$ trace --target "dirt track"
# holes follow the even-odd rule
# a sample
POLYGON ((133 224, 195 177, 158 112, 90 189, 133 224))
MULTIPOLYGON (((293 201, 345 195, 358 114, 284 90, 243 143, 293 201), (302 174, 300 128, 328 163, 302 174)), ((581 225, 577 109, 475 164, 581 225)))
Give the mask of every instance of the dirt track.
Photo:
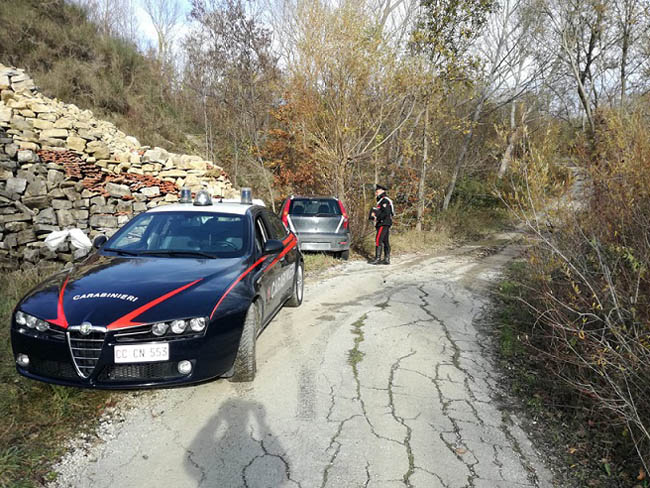
POLYGON ((517 250, 513 245, 488 249, 468 246, 438 257, 412 257, 390 266, 371 266, 361 262, 345 263, 330 277, 308 286, 302 308, 282 310, 258 341, 258 375, 253 384, 234 385, 222 379, 196 387, 167 390, 138 396, 122 421, 115 420, 103 428, 103 439, 88 450, 75 451, 59 466, 60 478, 56 486, 99 487, 355 487, 383 488, 396 487, 552 487, 551 478, 513 415, 499 407, 499 383, 489 356, 490 342, 476 330, 475 322, 487 303, 486 288, 517 250))

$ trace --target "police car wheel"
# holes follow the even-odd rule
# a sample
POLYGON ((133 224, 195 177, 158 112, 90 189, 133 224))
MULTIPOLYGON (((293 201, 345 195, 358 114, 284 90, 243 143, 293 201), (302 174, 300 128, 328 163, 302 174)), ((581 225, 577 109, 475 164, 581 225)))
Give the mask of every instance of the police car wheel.
POLYGON ((347 260, 349 259, 349 255, 350 251, 348 250, 344 251, 341 251, 339 255, 342 260, 347 260))
POLYGON ((286 305, 290 307, 297 307, 301 305, 303 299, 304 287, 304 265, 301 261, 297 267, 294 279, 293 289, 292 294, 288 301, 287 301, 286 305))
POLYGON ((245 320, 236 359, 233 366, 233 375, 228 379, 232 382, 249 382, 254 380, 256 369, 256 339, 259 328, 260 315, 257 303, 252 303, 248 310, 245 320))

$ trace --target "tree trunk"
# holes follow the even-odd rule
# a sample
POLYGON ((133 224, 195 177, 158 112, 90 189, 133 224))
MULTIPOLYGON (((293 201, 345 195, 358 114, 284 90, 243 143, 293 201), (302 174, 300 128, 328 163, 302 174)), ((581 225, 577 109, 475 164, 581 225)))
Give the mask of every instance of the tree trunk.
POLYGON ((625 0, 623 7, 625 9, 624 14, 621 53, 620 76, 620 106, 622 107, 624 103, 627 86, 627 75, 626 71, 628 60, 628 56, 631 32, 633 7, 631 3, 625 0))
POLYGON ((237 187, 238 185, 238 179, 239 157, 239 151, 236 143, 233 143, 234 157, 235 155, 234 160, 233 173, 231 176, 231 180, 233 184, 233 186, 237 187))
POLYGON ((422 230, 422 223, 425 207, 425 182, 428 157, 428 132, 429 110, 428 98, 425 107, 425 115, 423 137, 423 145, 422 164, 418 192, 417 220, 416 225, 416 231, 421 232, 422 230))
POLYGON ((515 117, 516 105, 513 100, 511 107, 510 120, 510 130, 508 134, 507 146, 502 157, 499 169, 497 175, 498 179, 502 179, 506 172, 510 164, 512 158, 512 154, 517 137, 517 131, 515 125, 515 117))
POLYGON ((375 150, 373 160, 374 158, 374 183, 375 187, 379 182, 379 178, 378 171, 379 164, 377 154, 377 150, 375 150))
POLYGON ((340 199, 345 200, 345 185, 344 181, 346 160, 341 160, 337 166, 336 171, 336 196, 340 199))
POLYGON ((274 193, 271 180, 264 167, 263 164, 262 160, 260 158, 259 162, 261 167, 262 174, 266 184, 270 199, 272 212, 276 212, 275 206, 275 202, 274 193))
POLYGON ((206 98, 205 94, 202 94, 202 104, 204 120, 205 147, 206 156, 210 156, 209 134, 208 127, 208 122, 207 107, 206 98))
POLYGON ((473 137, 474 127, 480 117, 485 100, 485 96, 482 96, 474 111, 472 122, 467 134, 465 135, 461 149, 457 158, 451 180, 448 186, 443 204, 443 211, 447 210, 454 192, 458 177, 466 156, 470 144, 473 137))

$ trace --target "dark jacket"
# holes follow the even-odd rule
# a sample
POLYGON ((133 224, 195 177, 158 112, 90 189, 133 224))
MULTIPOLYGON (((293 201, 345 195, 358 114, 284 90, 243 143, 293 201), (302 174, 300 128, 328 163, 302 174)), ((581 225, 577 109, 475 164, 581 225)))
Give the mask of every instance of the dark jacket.
POLYGON ((377 205, 373 208, 373 212, 376 218, 375 223, 376 227, 387 226, 392 226, 392 218, 394 214, 394 208, 392 200, 384 193, 380 194, 377 198, 377 205))

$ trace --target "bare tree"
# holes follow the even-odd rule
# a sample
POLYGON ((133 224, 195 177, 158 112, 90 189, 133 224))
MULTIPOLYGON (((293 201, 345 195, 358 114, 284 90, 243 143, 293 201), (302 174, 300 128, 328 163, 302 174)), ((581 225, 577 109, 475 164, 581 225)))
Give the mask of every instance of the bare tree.
POLYGON ((548 56, 537 52, 535 33, 540 27, 541 19, 536 8, 526 5, 521 5, 513 14, 513 23, 517 27, 513 30, 513 35, 506 38, 507 51, 511 54, 504 59, 503 85, 496 97, 497 105, 504 103, 510 104, 505 137, 506 146, 501 157, 497 174, 497 178, 503 178, 512 160, 514 149, 519 140, 526 132, 526 123, 532 107, 520 102, 521 98, 527 94, 539 92, 541 84, 538 80, 549 61, 548 56), (517 110, 519 106, 519 117, 517 117, 517 110))
POLYGON ((313 100, 312 104, 320 108, 315 112, 304 112, 303 122, 307 135, 316 151, 316 157, 332 176, 332 191, 340 197, 345 197, 349 186, 348 181, 359 161, 371 158, 377 149, 388 143, 414 111, 415 101, 405 77, 408 67, 402 64, 395 51, 388 43, 372 17, 368 13, 363 4, 348 2, 337 8, 320 1, 302 5, 297 14, 299 30, 296 34, 296 52, 293 56, 294 63, 289 66, 292 81, 290 86, 295 97, 313 100))
MULTIPOLYGON (((648 58, 641 52, 648 22, 647 2, 634 0, 619 0, 608 2, 597 0, 571 0, 566 2, 557 0, 545 0, 542 5, 548 28, 542 33, 546 44, 556 57, 559 70, 556 80, 560 83, 569 83, 573 86, 589 132, 593 135, 595 128, 594 112, 602 105, 621 105, 629 92, 630 80, 641 81, 640 73, 648 58)), ((642 90, 647 86, 642 82, 642 90)))
POLYGON ((275 81, 278 75, 276 59, 271 50, 270 32, 249 15, 242 0, 193 0, 190 16, 196 25, 183 43, 189 58, 186 68, 188 85, 200 95, 206 138, 206 148, 211 148, 213 160, 222 160, 236 184, 239 177, 244 175, 239 166, 247 166, 261 179, 273 206, 275 200, 271 176, 264 166, 260 154, 268 123, 270 109, 275 98, 275 81))
POLYGON ((133 0, 76 0, 76 3, 80 5, 87 10, 90 20, 96 23, 101 33, 106 36, 115 36, 136 43, 138 39, 139 28, 133 0))
POLYGON ((158 44, 157 48, 158 56, 163 67, 169 63, 173 44, 176 37, 176 29, 183 16, 183 12, 178 0, 143 0, 143 5, 145 10, 149 16, 156 31, 158 44))
POLYGON ((637 79, 640 69, 647 64, 647 57, 641 52, 642 40, 647 41, 650 12, 650 4, 643 0, 618 0, 613 3, 614 26, 617 30, 618 40, 616 50, 619 54, 619 105, 623 105, 628 92, 629 79, 637 79))
POLYGON ((522 0, 504 0, 497 11, 490 16, 486 29, 478 49, 484 62, 483 78, 478 82, 476 99, 463 140, 454 165, 443 203, 443 210, 447 210, 454 192, 458 178, 465 163, 475 129, 482 115, 485 104, 489 100, 498 104, 513 103, 524 91, 535 78, 536 72, 530 68, 528 61, 530 53, 526 48, 526 41, 529 26, 523 21, 521 16, 522 0))

